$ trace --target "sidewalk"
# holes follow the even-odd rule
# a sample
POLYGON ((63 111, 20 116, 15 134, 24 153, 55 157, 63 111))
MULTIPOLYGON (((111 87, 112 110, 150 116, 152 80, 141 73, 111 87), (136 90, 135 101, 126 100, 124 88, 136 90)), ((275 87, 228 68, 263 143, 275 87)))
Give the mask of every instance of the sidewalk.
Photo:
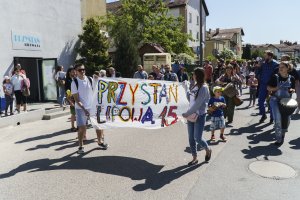
POLYGON ((17 126, 26 123, 42 120, 44 115, 50 110, 55 111, 57 108, 57 111, 61 111, 61 109, 57 103, 54 103, 49 102, 45 103, 36 103, 28 104, 27 106, 27 110, 29 111, 25 112, 21 111, 22 112, 18 115, 15 111, 14 115, 5 117, 3 113, 1 116, 0 121, 0 128, 4 128, 10 126, 17 126))

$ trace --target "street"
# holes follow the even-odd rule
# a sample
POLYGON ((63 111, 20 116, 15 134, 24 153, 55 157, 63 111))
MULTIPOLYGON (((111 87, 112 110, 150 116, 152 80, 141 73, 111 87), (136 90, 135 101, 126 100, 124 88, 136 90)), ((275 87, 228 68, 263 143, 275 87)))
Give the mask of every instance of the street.
MULTIPOLYGON (((199 152, 199 164, 192 167, 185 165, 192 159, 189 153, 186 125, 179 123, 171 127, 158 130, 128 129, 115 129, 105 132, 107 141, 111 147, 106 151, 100 150, 97 146, 93 129, 88 129, 88 140, 85 147, 86 154, 82 155, 76 154, 77 147, 76 133, 69 133, 68 117, 59 118, 49 121, 39 121, 18 126, 1 129, 0 140, 1 161, 0 176, 0 199, 141 199, 264 199, 298 199, 300 182, 299 177, 285 180, 278 180, 266 179, 258 176, 248 170, 248 165, 255 160, 273 160, 288 164, 298 172, 300 168, 299 154, 300 142, 296 127, 297 121, 293 120, 285 144, 279 149, 272 145, 274 138, 271 128, 268 124, 257 125, 259 118, 251 116, 257 110, 251 109, 243 109, 243 105, 236 110, 235 122, 231 128, 227 128, 225 133, 229 134, 227 143, 220 142, 212 144, 213 152, 212 160, 208 163, 204 163, 204 151, 199 152)), ((210 134, 206 132, 204 137, 209 138, 210 134)), ((300 119, 298 114, 292 119, 300 119)))

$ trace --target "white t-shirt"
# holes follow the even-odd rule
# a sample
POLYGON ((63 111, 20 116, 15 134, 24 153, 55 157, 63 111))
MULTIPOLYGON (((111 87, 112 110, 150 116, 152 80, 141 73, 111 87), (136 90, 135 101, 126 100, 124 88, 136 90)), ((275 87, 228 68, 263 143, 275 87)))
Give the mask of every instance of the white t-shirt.
MULTIPOLYGON (((78 89, 75 83, 75 81, 72 81, 71 86, 71 93, 73 94, 77 94, 78 92, 79 97, 79 101, 82 103, 84 108, 86 109, 90 109, 92 108, 93 96, 93 89, 87 76, 86 77, 85 75, 84 80, 79 79, 78 77, 76 78, 78 82, 78 89)), ((77 103, 75 103, 75 109, 81 109, 77 103)), ((93 78, 92 80, 92 85, 93 83, 93 78)))
POLYGON ((55 80, 59 81, 57 80, 61 79, 59 80, 64 80, 66 77, 66 72, 62 71, 58 71, 55 76, 55 80))
MULTIPOLYGON (((21 87, 22 81, 25 79, 21 76, 16 74, 12 76, 11 81, 12 84, 14 88, 14 92, 15 91, 21 90, 21 87)), ((23 75, 24 77, 26 76, 24 75, 23 75)))
POLYGON ((5 87, 5 91, 11 95, 13 92, 13 85, 10 83, 4 83, 3 86, 5 87))

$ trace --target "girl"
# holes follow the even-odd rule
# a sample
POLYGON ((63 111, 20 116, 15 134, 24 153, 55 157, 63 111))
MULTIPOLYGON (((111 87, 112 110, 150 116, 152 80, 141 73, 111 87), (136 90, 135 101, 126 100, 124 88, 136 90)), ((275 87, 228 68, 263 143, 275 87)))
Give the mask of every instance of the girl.
POLYGON ((196 142, 205 148, 206 152, 205 159, 206 163, 210 160, 212 152, 211 148, 209 148, 207 142, 202 138, 205 122, 208 105, 208 102, 210 98, 210 94, 208 86, 205 83, 205 75, 204 70, 200 68, 196 68, 193 73, 193 77, 195 84, 189 92, 187 85, 186 90, 187 97, 189 101, 189 108, 187 112, 181 115, 186 118, 192 114, 197 113, 198 115, 196 122, 192 122, 188 121, 188 128, 189 142, 193 158, 191 162, 188 163, 188 165, 193 165, 198 163, 197 156, 196 146, 196 142))
POLYGON ((289 71, 291 67, 289 63, 290 62, 284 61, 280 63, 279 67, 279 71, 277 74, 273 75, 267 86, 268 91, 271 92, 270 105, 272 109, 272 112, 275 123, 275 132, 276 140, 275 145, 280 146, 283 144, 286 132, 288 127, 282 127, 282 124, 290 124, 288 123, 283 123, 285 119, 286 120, 290 120, 282 118, 281 114, 279 110, 279 105, 278 107, 279 101, 283 98, 290 98, 291 94, 295 92, 295 79, 293 76, 289 75, 289 71))
POLYGON ((255 106, 256 96, 257 91, 258 81, 255 77, 255 73, 253 72, 252 71, 249 75, 250 77, 247 84, 249 87, 250 98, 249 107, 251 107, 251 102, 253 107, 255 106))
POLYGON ((5 75, 3 85, 3 90, 5 94, 6 107, 5 108, 5 116, 8 116, 8 108, 10 108, 10 115, 13 115, 13 86, 11 82, 10 83, 10 79, 7 75, 6 77, 5 75))

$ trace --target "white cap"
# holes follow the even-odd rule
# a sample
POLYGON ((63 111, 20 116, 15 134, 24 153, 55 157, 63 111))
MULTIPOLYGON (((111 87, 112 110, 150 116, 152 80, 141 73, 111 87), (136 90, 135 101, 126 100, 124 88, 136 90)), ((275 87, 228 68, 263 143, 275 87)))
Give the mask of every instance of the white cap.
POLYGON ((9 79, 10 81, 10 77, 8 76, 4 76, 4 80, 5 80, 9 79))

